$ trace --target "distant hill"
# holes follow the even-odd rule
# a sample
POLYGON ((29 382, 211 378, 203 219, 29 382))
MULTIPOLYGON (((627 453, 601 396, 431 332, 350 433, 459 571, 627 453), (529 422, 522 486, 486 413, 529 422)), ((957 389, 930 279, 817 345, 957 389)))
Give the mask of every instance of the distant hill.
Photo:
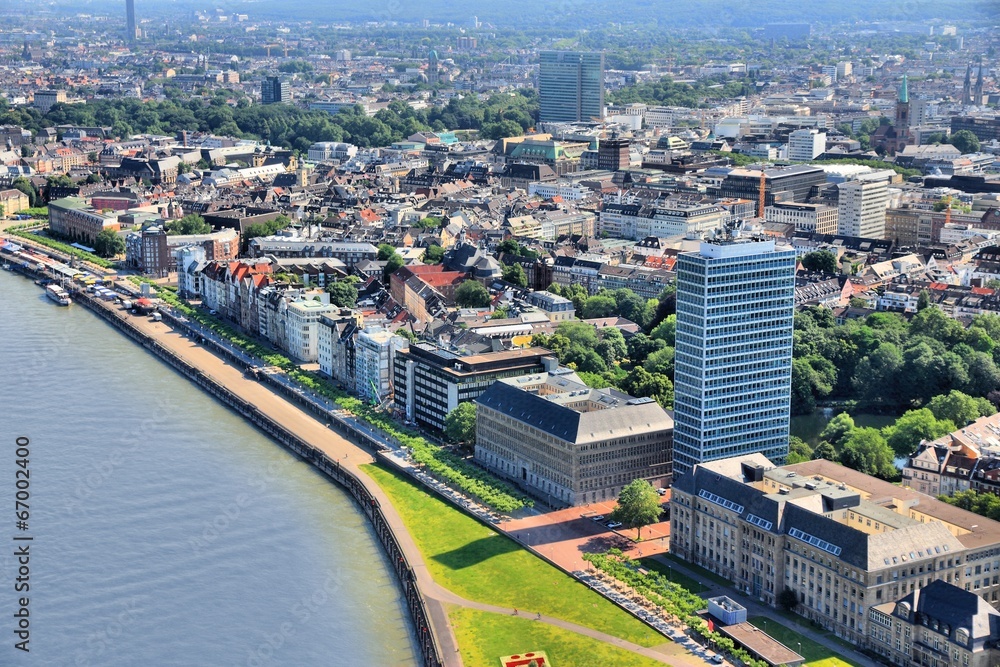
MULTIPOLYGON (((596 2, 592 0, 510 0, 500 3, 490 0, 467 0, 459 4, 449 0, 375 0, 371 2, 357 2, 353 0, 221 0, 208 4, 195 0, 136 0, 137 15, 147 17, 172 15, 197 9, 218 8, 226 12, 243 12, 261 18, 312 20, 316 22, 359 21, 363 20, 413 22, 427 19, 434 23, 451 22, 459 26, 470 27, 473 16, 499 27, 549 27, 586 29, 610 21, 663 27, 735 27, 758 28, 768 23, 785 22, 832 23, 855 22, 912 23, 938 19, 942 21, 989 21, 1000 24, 1000 0, 891 0, 885 3, 866 0, 682 0, 617 0, 613 2, 596 2)), ((22 0, 12 0, 7 7, 23 15, 44 11, 124 13, 124 0, 55 0, 45 3, 22 0)))

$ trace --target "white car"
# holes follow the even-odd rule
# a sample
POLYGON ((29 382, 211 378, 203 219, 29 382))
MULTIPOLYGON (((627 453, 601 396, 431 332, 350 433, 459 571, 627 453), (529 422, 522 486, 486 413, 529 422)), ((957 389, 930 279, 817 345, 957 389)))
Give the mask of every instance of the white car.
POLYGON ((611 529, 615 529, 620 528, 623 524, 619 522, 612 521, 607 524, 607 527, 611 529))

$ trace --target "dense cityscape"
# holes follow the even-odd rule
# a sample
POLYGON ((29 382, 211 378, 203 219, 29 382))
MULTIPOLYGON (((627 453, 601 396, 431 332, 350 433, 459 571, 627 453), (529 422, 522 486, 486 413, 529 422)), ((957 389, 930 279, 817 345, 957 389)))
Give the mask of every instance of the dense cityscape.
MULTIPOLYGON (((658 8, 626 2, 620 14, 564 0, 544 27, 486 5, 336 9, 296 3, 285 12, 252 3, 147 5, 127 2, 0 11, 0 262, 43 288, 52 310, 109 324, 286 450, 347 491, 393 584, 413 654, 393 661, 431 666, 649 665, 991 667, 1000 661, 1000 44, 992 2, 800 8, 779 2, 736 8, 713 2, 679 4, 671 29, 658 8)), ((241 664, 284 664, 279 647, 308 637, 264 628, 265 642, 225 656, 241 664)), ((124 640, 106 657, 135 665, 124 640)), ((168 664, 168 646, 147 664, 168 664)), ((326 654, 318 664, 355 664, 326 654)), ((191 538, 197 551, 217 538, 191 538)))

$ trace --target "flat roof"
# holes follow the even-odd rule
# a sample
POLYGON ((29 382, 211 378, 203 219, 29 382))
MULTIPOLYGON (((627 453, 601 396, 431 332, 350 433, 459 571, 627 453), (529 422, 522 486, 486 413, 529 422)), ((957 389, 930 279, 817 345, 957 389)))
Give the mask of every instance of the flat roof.
POLYGON ((803 657, 749 622, 745 622, 727 626, 718 625, 715 630, 729 637, 752 653, 757 655, 762 659, 772 665, 800 664, 804 661, 803 657))

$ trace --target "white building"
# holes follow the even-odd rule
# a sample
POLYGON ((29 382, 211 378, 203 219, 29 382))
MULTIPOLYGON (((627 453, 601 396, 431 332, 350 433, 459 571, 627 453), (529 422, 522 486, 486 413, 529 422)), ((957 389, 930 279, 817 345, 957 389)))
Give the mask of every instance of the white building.
POLYGON ((865 178, 841 183, 838 187, 838 235, 882 239, 885 234, 886 211, 889 200, 888 183, 880 178, 876 180, 865 178))
POLYGON ((825 234, 836 234, 838 230, 838 208, 829 205, 789 202, 776 202, 772 205, 765 208, 765 221, 771 223, 794 224, 796 231, 825 234))
POLYGON ((207 256, 204 247, 197 245, 185 245, 175 249, 174 253, 176 260, 178 287, 179 294, 188 298, 200 296, 202 292, 202 272, 207 263, 207 256))
POLYGON ((324 162, 333 160, 340 161, 345 161, 357 155, 358 147, 351 144, 336 142, 318 142, 311 145, 308 152, 308 160, 311 162, 324 162))
POLYGON ((408 348, 408 341, 379 327, 371 327, 359 332, 355 345, 355 386, 358 396, 365 400, 380 403, 391 392, 392 365, 397 351, 408 348))
POLYGON ((826 145, 826 134, 814 128, 803 128, 789 133, 788 152, 788 160, 793 161, 811 161, 824 152, 826 145))
POLYGON ((288 304, 285 316, 285 323, 286 351, 294 357, 304 362, 314 362, 318 360, 319 320, 323 315, 340 311, 338 307, 330 304, 329 295, 325 293, 308 294, 288 304))

